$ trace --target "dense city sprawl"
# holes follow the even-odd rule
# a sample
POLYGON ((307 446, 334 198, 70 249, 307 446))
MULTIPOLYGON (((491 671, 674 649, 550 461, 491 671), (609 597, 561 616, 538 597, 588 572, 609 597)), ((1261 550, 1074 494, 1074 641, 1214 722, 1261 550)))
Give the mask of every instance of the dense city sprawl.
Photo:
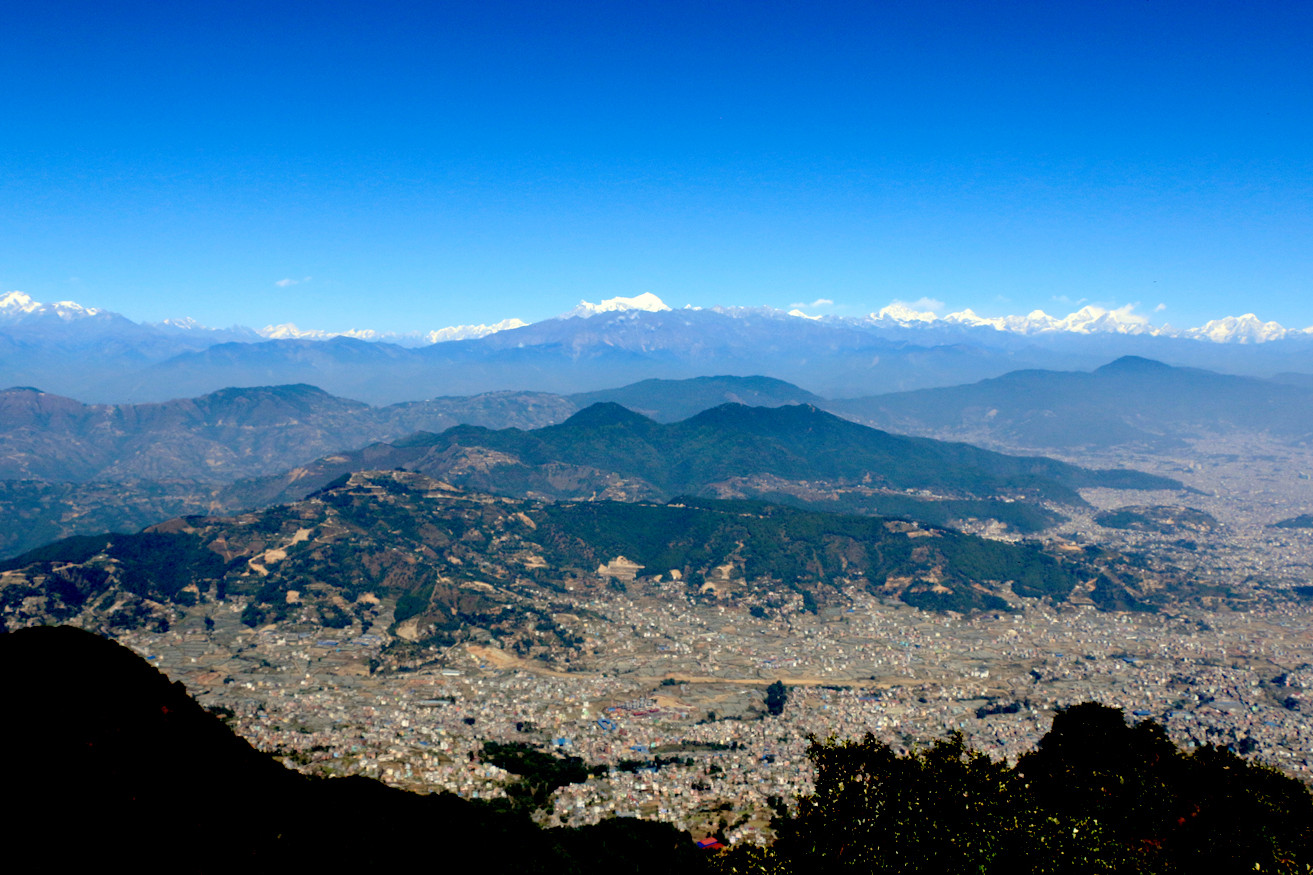
POLYGON ((1049 727, 1054 709, 1093 699, 1163 723, 1180 744, 1226 744, 1297 774, 1306 774, 1313 760, 1305 691, 1313 675, 1305 660, 1311 617, 1307 608, 1211 613, 1206 621, 1153 614, 1101 613, 1090 607, 1031 607, 1023 613, 965 617, 931 615, 903 606, 883 605, 856 597, 859 605, 842 614, 796 615, 787 628, 745 629, 741 618, 703 617, 654 599, 623 599, 591 629, 608 641, 596 664, 611 669, 556 673, 488 647, 457 647, 440 666, 371 676, 367 667, 382 638, 326 639, 319 633, 245 630, 236 621, 237 605, 209 631, 184 622, 167 633, 126 639, 222 714, 230 709, 234 727, 259 747, 310 773, 369 775, 412 790, 449 791, 477 799, 499 795, 512 776, 480 759, 484 741, 524 742, 613 769, 556 792, 544 822, 577 824, 623 813, 666 820, 697 833, 729 828, 728 838, 762 839, 772 796, 787 800, 808 788, 807 736, 858 737, 868 731, 901 748, 960 729, 975 748, 1006 758, 1031 749, 1049 727), (764 688, 779 678, 790 690, 783 715, 769 716, 763 704, 764 688))

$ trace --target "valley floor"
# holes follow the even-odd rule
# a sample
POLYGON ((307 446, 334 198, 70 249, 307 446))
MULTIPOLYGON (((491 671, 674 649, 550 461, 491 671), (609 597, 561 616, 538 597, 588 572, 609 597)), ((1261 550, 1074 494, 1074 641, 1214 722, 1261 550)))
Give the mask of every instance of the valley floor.
POLYGON ((604 646, 583 665, 554 668, 482 647, 456 646, 439 662, 418 670, 368 674, 383 638, 371 635, 331 639, 321 630, 255 632, 240 625, 234 604, 207 634, 196 616, 163 635, 135 633, 122 639, 192 691, 203 704, 232 709, 235 728, 262 750, 284 754, 286 763, 311 773, 369 775, 408 789, 484 798, 499 795, 510 775, 478 759, 485 740, 551 745, 594 764, 677 758, 655 769, 611 773, 558 791, 544 822, 579 824, 621 813, 658 818, 698 833, 711 833, 724 818, 734 839, 761 840, 769 817, 768 797, 790 798, 808 789, 807 735, 853 737, 869 732, 896 745, 923 743, 955 729, 990 756, 1012 758, 1033 746, 1049 727, 1054 709, 1092 699, 1160 720, 1178 742, 1232 744, 1300 777, 1313 772, 1313 730, 1306 716, 1313 670, 1306 660, 1313 635, 1313 611, 1304 607, 1183 615, 1101 613, 1089 607, 1028 606, 1024 613, 962 617, 930 615, 853 592, 851 609, 794 617, 788 624, 672 610, 658 592, 610 602, 604 646), (776 678, 790 686, 787 708, 778 718, 764 713, 763 687, 776 678))

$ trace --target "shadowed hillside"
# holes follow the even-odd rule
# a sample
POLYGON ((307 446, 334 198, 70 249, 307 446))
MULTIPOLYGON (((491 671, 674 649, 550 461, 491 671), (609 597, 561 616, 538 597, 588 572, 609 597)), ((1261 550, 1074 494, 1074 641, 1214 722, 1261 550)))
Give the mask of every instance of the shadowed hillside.
POLYGON ((7 712, 22 718, 2 721, 0 738, 7 753, 5 835, 10 849, 26 848, 30 859, 47 856, 62 869, 138 867, 152 871, 342 871, 362 867, 390 869, 440 859, 444 865, 534 873, 600 872, 607 868, 650 873, 698 872, 702 861, 689 836, 666 825, 626 820, 575 830, 541 831, 525 817, 448 795, 412 795, 364 778, 310 779, 288 770, 254 749, 133 652, 110 641, 70 627, 37 627, 0 635, 0 663, 5 675, 7 712))

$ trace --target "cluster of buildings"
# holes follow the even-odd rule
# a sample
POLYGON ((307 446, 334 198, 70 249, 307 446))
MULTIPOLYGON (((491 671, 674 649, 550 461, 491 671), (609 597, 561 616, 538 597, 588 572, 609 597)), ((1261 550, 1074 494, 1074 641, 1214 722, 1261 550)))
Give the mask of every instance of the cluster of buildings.
POLYGON ((593 649, 583 666, 576 654, 570 672, 483 646, 457 646, 441 662, 413 671, 370 672, 386 636, 326 637, 323 629, 249 629, 239 623, 239 603, 224 607, 208 632, 198 615, 162 634, 136 633, 123 639, 189 688, 203 704, 230 709, 232 726, 252 743, 304 771, 328 775, 363 774, 406 789, 484 799, 500 797, 517 778, 483 759, 485 741, 518 742, 604 767, 586 781, 559 789, 539 816, 544 824, 581 824, 620 814, 665 820, 699 835, 720 835, 730 841, 764 841, 773 807, 810 790, 809 738, 855 738, 868 733, 900 749, 927 744, 953 730, 990 756, 1014 759, 1034 747, 1060 707, 1091 700, 1123 708, 1132 719, 1158 719, 1180 745, 1228 744, 1298 775, 1313 769, 1313 740, 1304 685, 1313 683, 1313 666, 1306 662, 1313 612, 1301 603, 1200 616, 1100 612, 1091 607, 1031 604, 1018 614, 937 615, 882 601, 857 588, 845 593, 846 605, 758 618, 714 605, 679 603, 637 584, 611 600, 594 599, 576 616, 593 649), (764 687, 778 678, 790 688, 785 711, 778 717, 765 713, 764 687))

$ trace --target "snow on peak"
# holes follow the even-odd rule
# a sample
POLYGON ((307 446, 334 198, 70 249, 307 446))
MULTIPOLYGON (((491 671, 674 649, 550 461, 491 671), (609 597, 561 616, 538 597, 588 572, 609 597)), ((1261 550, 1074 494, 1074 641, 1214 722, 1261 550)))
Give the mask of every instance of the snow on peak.
POLYGON ((997 317, 982 317, 969 308, 938 317, 932 311, 918 311, 899 302, 895 302, 868 317, 871 322, 893 323, 905 327, 939 324, 968 328, 991 328, 995 330, 1028 335, 1059 332, 1082 334, 1101 333, 1134 334, 1159 334, 1162 329, 1152 325, 1147 318, 1135 313, 1133 304, 1109 310, 1098 306, 1088 305, 1062 318, 1053 317, 1039 308, 1025 315, 1009 315, 997 317))
POLYGON ((48 310, 61 318, 66 320, 95 315, 101 311, 95 308, 86 308, 72 301, 57 301, 44 306, 48 310))
POLYGON ((184 317, 180 318, 167 318, 156 324, 161 327, 181 331, 205 331, 212 330, 191 317, 184 317))
POLYGON ((104 311, 94 308, 86 308, 72 301, 62 301, 50 303, 37 302, 28 295, 19 291, 12 291, 0 296, 0 316, 15 319, 31 315, 43 316, 51 315, 66 321, 97 315, 104 311))
POLYGON ((30 296, 20 291, 11 291, 0 296, 0 314, 12 316, 32 312, 43 306, 38 302, 34 301, 30 296))
POLYGON ((477 325, 457 325, 430 331, 424 334, 424 339, 429 343, 436 343, 459 340, 479 338, 502 331, 524 327, 529 324, 517 318, 509 318, 490 325, 481 324, 477 325))
POLYGON ((376 340, 385 339, 386 335, 371 329, 351 329, 344 331, 329 331, 317 329, 300 329, 293 323, 289 322, 277 325, 269 325, 256 332, 267 339, 298 339, 325 340, 337 337, 346 337, 363 340, 376 340))
POLYGON ((269 325, 257 330, 258 334, 268 339, 299 339, 309 337, 315 337, 319 339, 328 336, 328 332, 302 331, 293 323, 289 322, 276 325, 269 325))
POLYGON ((895 301, 870 315, 872 319, 877 321, 886 320, 893 321, 903 325, 918 323, 928 324, 937 321, 938 318, 934 312, 929 310, 920 311, 899 301, 895 301))
POLYGON ((668 311, 672 309, 653 293, 643 293, 634 297, 615 297, 596 304, 582 300, 576 307, 557 318, 564 319, 576 317, 585 318, 608 312, 636 310, 651 312, 668 311))
MULTIPOLYGON (((968 308, 939 317, 933 309, 919 309, 920 302, 907 303, 897 300, 859 320, 810 314, 797 307, 786 311, 769 308, 711 308, 735 317, 759 314, 814 320, 857 321, 866 325, 915 330, 931 328, 986 329, 1025 335, 1108 334, 1178 337, 1217 343, 1259 344, 1313 335, 1313 329, 1288 329, 1274 321, 1263 321, 1252 313, 1211 320, 1199 327, 1179 330, 1166 325, 1154 325, 1131 304, 1111 309, 1089 304, 1059 319, 1038 308, 1024 315, 982 316, 968 308)), ((367 329, 336 331, 298 328, 293 322, 267 326, 254 333, 267 339, 325 340, 340 337, 413 346, 484 337, 499 332, 527 326, 521 319, 511 318, 490 324, 454 325, 429 331, 383 332, 367 329)), ((114 313, 68 301, 41 303, 22 291, 0 292, 0 319, 13 323, 47 324, 51 319, 73 324, 87 317, 116 318, 114 313)), ((645 293, 632 297, 616 297, 595 303, 585 301, 557 318, 588 317, 605 313, 632 311, 659 312, 671 310, 656 294, 645 293)), ((146 324, 157 330, 184 332, 212 331, 189 317, 146 324)))
POLYGON ((1302 330, 1287 329, 1276 322, 1264 322, 1252 313, 1212 320, 1200 327, 1179 331, 1166 325, 1155 325, 1145 316, 1135 312, 1136 304, 1129 304, 1110 309, 1089 304, 1059 319, 1037 308, 1025 315, 982 317, 969 308, 937 318, 931 311, 920 312, 897 301, 866 318, 869 322, 904 327, 923 327, 933 325, 947 325, 964 328, 991 328, 998 331, 1029 335, 1065 333, 1072 334, 1108 334, 1182 337, 1221 343, 1264 343, 1302 335, 1313 335, 1313 327, 1302 330))
POLYGON ((1247 313, 1238 317, 1230 316, 1209 321, 1200 327, 1186 330, 1183 335, 1191 338, 1221 343, 1263 343, 1281 339, 1300 332, 1289 330, 1274 321, 1263 322, 1254 313, 1247 313))
POLYGON ((316 329, 301 329, 293 323, 269 325, 256 333, 270 340, 287 339, 325 340, 337 337, 345 337, 368 341, 385 341, 405 346, 410 346, 483 337, 500 331, 523 327, 528 324, 518 318, 511 318, 489 325, 459 325, 423 332, 418 331, 404 332, 382 332, 370 329, 351 329, 343 331, 331 331, 316 329))
POLYGON ((1149 318, 1133 313, 1134 305, 1130 304, 1110 310, 1095 306, 1086 306, 1062 319, 1057 321, 1056 330, 1063 330, 1081 334, 1100 333, 1133 334, 1156 333, 1157 329, 1149 323, 1149 318))

